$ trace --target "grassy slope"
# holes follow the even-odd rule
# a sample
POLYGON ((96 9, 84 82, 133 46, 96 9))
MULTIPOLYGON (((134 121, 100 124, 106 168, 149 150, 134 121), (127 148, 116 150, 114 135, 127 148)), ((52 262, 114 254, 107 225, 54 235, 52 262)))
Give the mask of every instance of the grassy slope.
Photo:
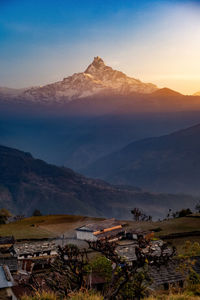
MULTIPOLYGON (((33 217, 27 218, 17 222, 4 225, 0 225, 0 235, 14 235, 18 239, 23 239, 34 238, 32 239, 47 238, 54 237, 65 233, 69 234, 73 232, 75 228, 89 222, 93 222, 101 219, 81 216, 67 215, 51 215, 49 216, 33 217)), ((187 218, 179 218, 166 221, 158 222, 139 222, 127 221, 129 227, 134 228, 138 228, 142 230, 151 230, 155 228, 160 227, 162 231, 155 233, 156 237, 173 233, 184 232, 188 232, 200 230, 200 218, 185 217, 187 218)), ((181 246, 185 240, 200 241, 200 236, 195 237, 191 236, 193 237, 181 238, 170 240, 178 246, 181 246)))
POLYGON ((136 228, 140 228, 146 230, 153 229, 159 227, 163 230, 156 234, 158 236, 163 235, 167 235, 172 233, 187 232, 195 231, 200 230, 200 216, 199 218, 189 217, 185 217, 181 218, 177 218, 164 221, 160 222, 131 222, 131 225, 136 228))
POLYGON ((193 242, 195 241, 200 242, 200 236, 189 236, 189 233, 193 231, 200 231, 200 215, 199 218, 189 217, 187 217, 172 219, 160 222, 132 222, 131 227, 136 228, 138 228, 144 230, 151 230, 157 228, 161 228, 161 231, 155 233, 155 237, 158 237, 174 233, 179 233, 186 232, 188 233, 188 237, 177 238, 173 239, 169 239, 167 240, 177 247, 177 249, 180 253, 182 251, 182 247, 187 240, 193 242))
POLYGON ((23 220, 12 223, 4 225, 0 225, 0 236, 13 235, 17 239, 31 239, 50 238, 67 232, 73 230, 80 225, 81 225, 90 221, 98 220, 97 218, 93 218, 80 216, 66 215, 51 215, 47 216, 33 217, 23 219, 23 220))

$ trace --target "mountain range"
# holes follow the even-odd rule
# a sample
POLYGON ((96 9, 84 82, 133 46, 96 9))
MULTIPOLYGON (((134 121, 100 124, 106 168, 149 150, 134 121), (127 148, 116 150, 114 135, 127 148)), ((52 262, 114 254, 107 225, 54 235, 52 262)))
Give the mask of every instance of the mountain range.
POLYGON ((98 160, 82 172, 87 175, 104 179, 116 184, 136 185, 154 192, 167 192, 180 193, 180 192, 200 195, 200 186, 199 182, 200 178, 200 124, 198 125, 163 136, 144 139, 131 143, 119 151, 113 153, 98 160))
MULTIPOLYGON (((165 178, 158 183, 148 183, 148 167, 139 163, 137 172, 142 172, 143 166, 146 173, 140 181, 138 176, 129 175, 116 172, 115 165, 124 164, 124 170, 128 170, 128 165, 134 157, 134 152, 125 158, 124 149, 128 148, 135 144, 140 145, 142 139, 147 139, 153 137, 153 141, 162 136, 167 136, 171 133, 200 123, 200 96, 186 96, 167 88, 158 89, 154 84, 144 83, 137 79, 131 78, 120 72, 106 65, 100 57, 95 57, 93 61, 84 72, 74 74, 58 82, 39 87, 33 87, 25 89, 16 89, 0 88, 0 144, 30 152, 36 157, 55 165, 69 167, 78 172, 104 178, 111 182, 130 184, 147 188, 153 191, 180 192, 184 191, 195 193, 199 192, 196 187, 178 184, 178 177, 167 186, 165 178), (103 170, 108 154, 113 162, 113 169, 108 170, 109 163, 103 170), (119 152, 119 161, 115 161, 115 154, 119 152), (93 169, 97 164, 99 169, 93 169), (99 166, 99 159, 103 165, 99 166)), ((185 143, 184 147, 187 147, 187 138, 184 136, 185 143)), ((170 152, 173 145, 169 140, 170 152)), ((192 148, 192 143, 188 138, 188 142, 192 148)), ((177 149, 172 149, 175 156, 177 149)), ((145 150, 141 147, 141 154, 145 150)), ((156 176, 151 175, 153 180, 156 176)), ((170 167, 167 164, 166 169, 170 167)))
POLYGON ((31 154, 0 145, 0 207, 6 207, 14 213, 31 215, 36 208, 47 214, 64 214, 62 213, 122 218, 131 218, 130 209, 138 206, 146 211, 155 217, 165 216, 169 207, 175 210, 185 207, 192 206, 196 203, 196 199, 192 196, 150 193, 134 187, 111 185, 103 181, 87 178, 67 168, 51 165, 41 160, 33 158, 31 154))
POLYGON ((22 99, 35 102, 40 102, 44 103, 55 102, 67 103, 75 99, 83 98, 100 94, 109 94, 126 95, 134 92, 141 93, 150 93, 158 89, 156 86, 150 83, 144 83, 139 80, 127 76, 123 73, 105 65, 104 61, 99 57, 97 56, 84 72, 74 74, 58 82, 38 87, 34 87, 20 90, 4 88, 0 89, 0 96, 14 97, 17 100, 22 99))
MULTIPOLYGON (((127 76, 125 73, 114 69, 104 63, 103 59, 98 56, 96 56, 93 61, 86 69, 85 71, 71 75, 58 82, 48 84, 41 86, 31 87, 20 89, 16 89, 4 87, 0 87, 0 102, 7 102, 11 101, 18 104, 21 103, 30 105, 33 104, 56 105, 68 105, 65 113, 76 113, 84 110, 82 104, 84 105, 86 101, 89 105, 94 104, 98 110, 100 104, 100 110, 109 112, 111 108, 109 104, 113 105, 113 100, 115 101, 117 113, 119 108, 126 112, 131 108, 131 110, 150 111, 169 110, 173 109, 178 110, 188 109, 188 104, 192 110, 193 108, 199 107, 200 92, 195 93, 193 96, 185 96, 168 88, 163 88, 159 89, 155 84, 142 82, 138 79, 127 76), (166 101, 162 101, 167 98, 173 98, 166 101), (104 106, 106 100, 106 108, 104 106), (95 103, 90 103, 91 100, 95 103)), ((94 113, 95 109, 91 111, 94 113)))

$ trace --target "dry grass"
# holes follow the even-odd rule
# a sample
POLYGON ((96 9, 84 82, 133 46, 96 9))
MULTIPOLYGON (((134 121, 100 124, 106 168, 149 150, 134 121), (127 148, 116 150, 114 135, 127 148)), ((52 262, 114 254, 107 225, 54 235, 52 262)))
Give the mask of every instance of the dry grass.
MULTIPOLYGON (((161 294, 147 298, 143 299, 146 300, 200 300, 200 297, 196 296, 192 296, 184 293, 180 293, 176 294, 168 294, 170 295, 161 294)), ((103 296, 102 296, 98 293, 97 293, 90 291, 86 291, 84 292, 80 292, 74 293, 70 296, 67 298, 62 299, 64 300, 103 300, 103 296)), ((38 292, 33 296, 25 296, 27 295, 22 296, 21 300, 56 300, 60 299, 53 293, 48 292, 44 292, 40 293, 38 292)))
MULTIPOLYGON (((132 221, 128 222, 130 227, 135 229, 148 230, 146 231, 151 230, 156 228, 160 228, 162 230, 160 231, 155 233, 155 237, 159 238, 160 236, 174 233, 189 232, 187 233, 194 231, 200 231, 200 218, 188 217, 184 217, 182 218, 178 218, 167 220, 160 222, 134 222, 132 221)), ((187 236, 189 237, 184 237, 172 239, 167 240, 169 241, 174 245, 176 246, 178 251, 181 252, 183 246, 187 240, 191 241, 192 242, 196 242, 194 241, 200 242, 200 236, 187 236)))
POLYGON ((177 218, 164 221, 160 222, 132 222, 134 221, 127 222, 129 223, 131 227, 138 228, 142 228, 140 229, 147 230, 152 229, 160 227, 163 230, 155 234, 159 237, 161 235, 167 235, 172 233, 189 232, 193 231, 200 230, 200 218, 188 217, 185 217, 181 218, 177 218))
POLYGON ((200 297, 198 296, 193 296, 183 293, 181 293, 179 294, 162 295, 154 296, 147 298, 143 299, 145 300, 200 300, 200 297))
POLYGON ((87 222, 93 221, 98 219, 88 217, 68 215, 51 215, 47 216, 43 216, 26 218, 20 221, 15 222, 3 225, 0 225, 0 236, 13 235, 17 239, 32 239, 51 238, 64 233, 72 231, 77 227, 87 222))
POLYGON ((90 217, 78 216, 66 215, 64 216, 54 216, 58 218, 52 219, 51 218, 45 221, 44 223, 40 224, 40 228, 45 230, 49 231, 55 235, 60 235, 66 233, 69 237, 69 235, 74 233, 75 228, 79 227, 89 222, 95 222, 98 220, 103 220, 99 218, 94 218, 90 217))
POLYGON ((102 296, 98 293, 91 291, 87 291, 83 292, 79 292, 75 293, 68 298, 71 300, 103 300, 103 296, 102 296))
MULTIPOLYGON (((83 291, 85 292, 79 291, 81 292, 73 293, 68 297, 67 298, 63 298, 61 299, 63 300, 103 300, 103 296, 102 296, 98 293, 91 291, 83 291)), ((36 292, 34 296, 29 296, 25 295, 21 297, 21 300, 57 300, 62 298, 59 297, 57 297, 55 293, 49 292, 45 292, 36 292)))
POLYGON ((42 292, 36 292, 34 296, 28 296, 26 295, 22 296, 20 300, 57 300, 57 298, 55 294, 50 292, 45 292, 46 291, 42 292))
MULTIPOLYGON (((4 225, 0 225, 0 235, 4 236, 9 235, 14 235, 16 239, 32 239, 49 238, 57 236, 62 234, 73 235, 75 228, 83 225, 89 222, 95 222, 102 219, 98 218, 94 218, 81 216, 67 215, 51 215, 49 216, 31 217, 17 222, 4 225)), ((159 236, 163 235, 167 235, 171 233, 188 232, 200 230, 200 218, 194 218, 187 217, 183 218, 178 218, 161 222, 139 222, 127 221, 129 227, 136 228, 143 230, 151 230, 160 227, 161 231, 156 233, 155 236, 159 238, 159 236)), ((186 238, 177 238, 170 241, 180 250, 182 246, 186 240, 196 241, 200 242, 200 236, 194 236, 186 238)))

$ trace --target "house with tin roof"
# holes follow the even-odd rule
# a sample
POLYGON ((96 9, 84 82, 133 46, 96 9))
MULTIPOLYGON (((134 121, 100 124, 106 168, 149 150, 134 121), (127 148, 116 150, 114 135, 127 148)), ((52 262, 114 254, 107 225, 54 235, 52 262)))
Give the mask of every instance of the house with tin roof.
POLYGON ((76 228, 76 231, 77 239, 81 240, 90 241, 96 241, 100 239, 108 239, 113 241, 121 238, 124 232, 123 228, 121 223, 113 218, 114 219, 109 219, 89 224, 87 224, 78 228, 76 228))
POLYGON ((9 269, 8 266, 4 265, 5 266, 0 266, 0 299, 5 300, 17 300, 17 299, 12 290, 12 287, 14 287, 14 281, 9 269))
POLYGON ((4 237, 0 237, 0 266, 7 265, 12 273, 17 272, 18 268, 17 256, 14 247, 15 241, 14 237, 10 236, 6 236, 4 237))

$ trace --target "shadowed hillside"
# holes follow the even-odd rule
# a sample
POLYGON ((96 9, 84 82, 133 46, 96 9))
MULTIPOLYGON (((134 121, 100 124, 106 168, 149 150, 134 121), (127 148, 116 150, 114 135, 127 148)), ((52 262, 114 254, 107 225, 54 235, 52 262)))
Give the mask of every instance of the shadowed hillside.
POLYGON ((41 160, 32 158, 31 154, 7 147, 0 146, 0 206, 5 207, 14 212, 29 215, 32 213, 35 208, 40 209, 42 213, 51 214, 63 213, 124 218, 131 218, 130 210, 135 206, 139 206, 147 211, 154 216, 160 216, 166 213, 170 205, 175 209, 190 206, 195 203, 195 199, 190 196, 163 194, 152 194, 141 190, 137 188, 118 186, 113 186, 103 181, 90 179, 76 173, 70 169, 58 167, 48 164, 41 160))
POLYGON ((88 175, 106 179, 116 184, 126 184, 140 186, 147 189, 159 192, 181 192, 199 194, 200 190, 199 180, 200 176, 200 124, 165 136, 150 138, 131 143, 126 147, 121 150, 103 158, 90 166, 85 172, 88 175))

